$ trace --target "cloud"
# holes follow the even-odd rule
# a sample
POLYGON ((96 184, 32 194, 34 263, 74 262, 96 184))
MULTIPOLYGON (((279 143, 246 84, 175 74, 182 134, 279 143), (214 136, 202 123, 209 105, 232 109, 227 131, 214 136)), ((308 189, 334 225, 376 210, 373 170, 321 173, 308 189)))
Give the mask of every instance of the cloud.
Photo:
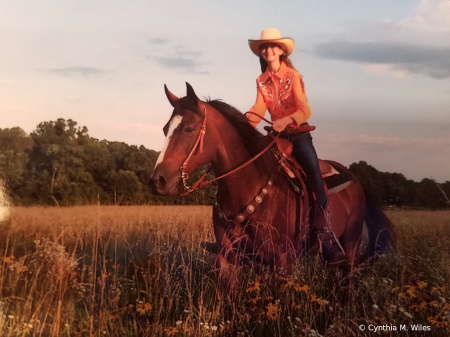
POLYGON ((105 72, 101 69, 92 67, 78 66, 71 66, 73 67, 59 68, 49 69, 48 72, 59 74, 65 76, 95 76, 103 74, 105 72))
POLYGON ((352 23, 344 32, 338 33, 327 42, 317 45, 312 49, 315 55, 325 58, 358 63, 363 65, 363 69, 371 73, 386 74, 397 77, 405 77, 415 75, 420 75, 438 79, 446 79, 450 77, 450 0, 421 0, 417 4, 412 14, 396 22, 388 20, 381 22, 362 22, 352 23))
POLYGON ((450 48, 429 46, 390 42, 361 42, 339 41, 333 41, 319 45, 315 49, 315 54, 324 58, 335 59, 354 62, 368 64, 389 65, 393 71, 404 72, 408 74, 421 74, 429 76, 436 79, 450 78, 450 48))
POLYGON ((450 30, 450 1, 446 0, 421 0, 418 5, 416 12, 412 16, 405 19, 400 24, 406 27, 411 27, 420 28, 428 30, 450 30))
POLYGON ((168 39, 158 38, 153 38, 155 39, 151 39, 147 42, 149 42, 149 44, 154 45, 163 45, 168 43, 169 41, 168 39))
POLYGON ((341 147, 351 146, 360 148, 366 151, 380 151, 384 152, 395 151, 405 149, 415 149, 415 151, 421 150, 423 151, 436 150, 444 148, 450 148, 450 139, 434 138, 416 138, 412 137, 408 138, 392 137, 372 136, 366 135, 344 136, 333 135, 328 137, 328 143, 331 144, 337 145, 341 147))
POLYGON ((148 56, 149 59, 154 60, 162 67, 170 69, 179 70, 185 73, 204 74, 209 74, 209 72, 201 69, 207 62, 202 60, 203 53, 199 51, 189 50, 184 50, 179 47, 174 51, 165 52, 164 55, 154 55, 148 56))

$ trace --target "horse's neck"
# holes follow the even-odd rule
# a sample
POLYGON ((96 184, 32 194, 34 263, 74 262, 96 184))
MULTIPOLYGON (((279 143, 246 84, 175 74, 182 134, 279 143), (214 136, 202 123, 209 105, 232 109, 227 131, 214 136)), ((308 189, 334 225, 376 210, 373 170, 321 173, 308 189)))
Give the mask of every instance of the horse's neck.
MULTIPOLYGON (((269 178, 268 176, 262 173, 256 168, 254 163, 251 163, 246 166, 223 178, 218 181, 218 197, 219 201, 226 201, 227 205, 230 209, 223 210, 232 213, 239 212, 244 207, 253 201, 253 199, 261 190, 266 184, 269 178)), ((216 157, 212 164, 216 177, 225 174, 245 163, 252 158, 245 146, 241 137, 233 130, 233 132, 228 131, 219 133, 220 139, 218 143, 216 157)))

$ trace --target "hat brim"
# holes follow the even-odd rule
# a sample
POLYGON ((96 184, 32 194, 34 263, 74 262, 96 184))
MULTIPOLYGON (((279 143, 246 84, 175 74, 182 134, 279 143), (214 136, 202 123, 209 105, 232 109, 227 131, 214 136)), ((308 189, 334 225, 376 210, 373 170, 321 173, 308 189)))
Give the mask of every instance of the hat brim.
POLYGON ((269 43, 275 43, 281 46, 286 56, 289 56, 294 50, 295 45, 293 40, 290 38, 280 38, 282 39, 264 40, 251 40, 249 39, 248 41, 250 48, 255 55, 260 56, 261 56, 260 47, 262 44, 269 43))

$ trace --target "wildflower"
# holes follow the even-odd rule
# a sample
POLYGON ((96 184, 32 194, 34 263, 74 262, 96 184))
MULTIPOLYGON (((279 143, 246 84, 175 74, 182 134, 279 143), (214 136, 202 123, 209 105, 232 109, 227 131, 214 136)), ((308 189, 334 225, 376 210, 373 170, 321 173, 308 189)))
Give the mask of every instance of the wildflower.
POLYGON ((211 327, 212 332, 213 331, 217 331, 218 327, 217 329, 217 325, 216 327, 215 325, 211 327))
POLYGON ((412 287, 408 287, 406 291, 406 294, 410 296, 410 298, 412 298, 416 297, 415 290, 416 289, 412 287))
POLYGON ((301 323, 301 319, 299 317, 295 317, 295 320, 299 323, 301 323))
POLYGON ((441 327, 443 328, 449 325, 447 318, 445 316, 438 314, 437 315, 428 317, 428 321, 434 325, 438 326, 436 327, 441 327))
POLYGON ((12 315, 8 315, 9 320, 10 319, 14 319, 16 317, 12 315))
POLYGON ((377 304, 373 304, 373 306, 372 307, 376 310, 380 309, 379 308, 377 304))
POLYGON ((252 304, 256 304, 258 300, 262 299, 260 298, 262 297, 258 296, 257 297, 249 299, 248 302, 252 304))
POLYGON ((178 326, 182 324, 183 322, 180 320, 179 319, 176 323, 176 326, 178 326))
POLYGON ((282 284, 281 289, 284 290, 288 289, 289 288, 294 286, 294 285, 290 279, 285 279, 285 283, 282 284))
POLYGON ((189 313, 189 310, 186 309, 182 312, 186 313, 189 313))
POLYGON ((259 291, 260 291, 260 285, 261 285, 259 281, 254 281, 256 282, 252 282, 248 284, 251 285, 247 288, 246 292, 259 291))
POLYGON ((417 284, 418 288, 421 289, 425 288, 427 285, 427 283, 422 281, 418 281, 417 284))
POLYGON ((267 312, 266 313, 266 317, 271 320, 276 320, 279 316, 278 308, 277 306, 272 304, 273 303, 269 303, 266 307, 267 312))
POLYGON ((178 329, 175 327, 169 327, 171 328, 166 328, 165 331, 168 336, 174 336, 178 333, 178 329))
POLYGON ((294 288, 296 291, 301 292, 308 292, 310 288, 309 287, 309 286, 305 284, 306 285, 301 286, 297 284, 296 284, 294 288))
POLYGON ((431 293, 437 292, 444 293, 446 289, 446 286, 438 286, 436 287, 432 287, 431 293))
POLYGON ((316 296, 317 295, 312 295, 311 298, 311 302, 317 302, 319 305, 328 304, 328 301, 325 300, 321 298, 316 296))
POLYGON ((146 303, 144 304, 139 304, 136 309, 136 311, 142 315, 144 315, 152 309, 152 305, 150 303, 146 303))
POLYGON ((418 311, 423 309, 427 307, 428 305, 429 304, 425 301, 422 302, 418 304, 412 305, 410 307, 411 311, 412 310, 418 311))

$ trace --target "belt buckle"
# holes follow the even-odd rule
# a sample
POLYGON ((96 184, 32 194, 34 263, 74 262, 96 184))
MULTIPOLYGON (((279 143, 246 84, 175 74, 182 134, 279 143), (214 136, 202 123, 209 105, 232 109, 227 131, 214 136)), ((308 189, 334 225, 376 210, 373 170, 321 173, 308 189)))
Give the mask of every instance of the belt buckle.
POLYGON ((285 128, 284 132, 285 131, 287 135, 294 134, 294 128, 290 125, 289 125, 285 128))

